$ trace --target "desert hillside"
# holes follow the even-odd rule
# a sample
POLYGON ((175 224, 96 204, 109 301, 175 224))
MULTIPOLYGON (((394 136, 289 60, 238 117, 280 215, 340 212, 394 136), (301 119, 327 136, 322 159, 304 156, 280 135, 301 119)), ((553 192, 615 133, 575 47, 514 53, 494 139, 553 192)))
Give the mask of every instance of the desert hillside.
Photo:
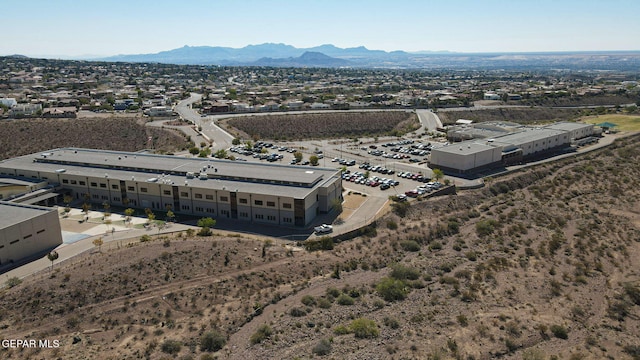
POLYGON ((489 180, 484 189, 463 191, 457 195, 400 205, 357 238, 333 245, 328 239, 317 245, 326 249, 311 252, 270 239, 244 235, 199 237, 184 233, 151 241, 109 245, 35 276, 2 291, 0 298, 0 338, 60 339, 60 349, 0 350, 0 357, 10 359, 137 359, 303 359, 310 358, 363 359, 640 359, 640 275, 637 264, 640 253, 640 136, 624 138, 607 148, 489 180))

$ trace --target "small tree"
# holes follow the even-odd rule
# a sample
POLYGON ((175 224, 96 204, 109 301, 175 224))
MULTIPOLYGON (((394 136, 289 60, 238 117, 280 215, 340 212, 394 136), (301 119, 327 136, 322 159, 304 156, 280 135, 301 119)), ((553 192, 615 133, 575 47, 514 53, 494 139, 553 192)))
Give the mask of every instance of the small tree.
POLYGON ((124 212, 126 217, 127 218, 125 218, 127 222, 131 222, 132 215, 135 213, 135 210, 131 208, 126 208, 124 212))
POLYGON ((89 212, 91 208, 90 204, 86 202, 84 202, 82 206, 82 210, 85 215, 86 218, 88 219, 89 212))
POLYGON ((167 221, 173 221, 175 217, 175 214, 170 210, 168 210, 166 216, 167 221))
POLYGON ((316 166, 318 165, 319 157, 315 155, 313 155, 309 157, 309 161, 311 165, 316 166))
POLYGON ((58 259, 59 258, 59 254, 55 251, 51 251, 53 252, 48 253, 47 257, 51 262, 51 270, 53 269, 53 265, 54 261, 58 259))
POLYGON ((301 152, 297 151, 293 153, 294 159, 295 157, 296 162, 298 162, 302 161, 303 155, 301 152))
POLYGON ((240 139, 236 137, 236 139, 235 137, 232 141, 232 145, 239 145, 241 141, 240 139))
POLYGON ((213 330, 209 331, 202 336, 200 340, 200 347, 201 351, 213 352, 218 351, 224 347, 226 343, 226 337, 217 331, 213 330))
POLYGON ((215 226, 216 222, 217 221, 210 217, 206 217, 208 218, 202 218, 197 222, 198 226, 202 228, 201 229, 198 234, 202 236, 207 236, 211 235, 211 231, 210 229, 215 226))
POLYGON ((444 174, 442 170, 437 168, 432 170, 433 174, 433 179, 437 181, 441 180, 444 176, 444 174))
POLYGON ((100 252, 101 252, 101 247, 103 244, 103 239, 101 237, 96 239, 92 242, 94 246, 98 247, 100 252))
POLYGON ((66 212, 64 213, 69 213, 71 209, 70 208, 70 204, 73 200, 73 197, 69 195, 65 195, 63 198, 63 201, 65 205, 64 211, 66 212))

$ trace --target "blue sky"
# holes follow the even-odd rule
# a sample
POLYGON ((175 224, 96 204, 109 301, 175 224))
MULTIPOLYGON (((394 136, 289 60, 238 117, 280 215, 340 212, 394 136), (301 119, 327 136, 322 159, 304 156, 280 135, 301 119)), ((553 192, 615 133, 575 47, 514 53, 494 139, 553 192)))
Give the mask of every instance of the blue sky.
POLYGON ((364 46, 380 50, 482 52, 582 51, 591 50, 640 50, 640 0, 394 0, 208 0, 185 0, 179 1, 157 0, 12 0, 3 2, 3 14, 0 30, 4 36, 0 44, 0 55, 21 54, 29 56, 67 57, 152 53, 185 46, 224 46, 237 48, 267 42, 288 44, 300 48, 328 44, 344 47, 364 46))

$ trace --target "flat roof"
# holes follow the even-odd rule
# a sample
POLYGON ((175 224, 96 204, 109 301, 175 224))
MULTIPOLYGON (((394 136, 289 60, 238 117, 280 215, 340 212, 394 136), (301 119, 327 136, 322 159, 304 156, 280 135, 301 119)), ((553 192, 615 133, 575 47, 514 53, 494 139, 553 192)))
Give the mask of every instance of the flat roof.
POLYGON ((0 167, 30 171, 43 171, 71 175, 163 184, 182 186, 186 185, 211 189, 270 194, 282 196, 304 197, 312 189, 338 177, 339 169, 290 165, 268 164, 201 158, 189 158, 174 156, 73 148, 62 148, 1 161, 0 167), (208 178, 201 180, 196 174, 206 173, 208 178), (188 178, 187 173, 193 173, 196 177, 188 178))
POLYGON ((495 138, 494 143, 500 144, 520 146, 521 145, 533 141, 541 140, 555 136, 561 135, 566 133, 565 131, 542 128, 528 128, 521 131, 495 138))
POLYGON ((436 151, 440 151, 445 153, 463 155, 468 155, 485 151, 496 148, 493 146, 482 143, 480 143, 473 141, 464 141, 466 142, 455 143, 432 150, 432 152, 436 151))
POLYGON ((21 222, 32 219, 47 213, 56 211, 55 209, 51 208, 22 204, 13 203, 4 201, 0 201, 0 229, 3 229, 21 222))
POLYGON ((592 124, 581 123, 571 122, 559 122, 549 125, 545 126, 546 129, 569 131, 577 130, 590 127, 594 127, 593 126, 592 124))

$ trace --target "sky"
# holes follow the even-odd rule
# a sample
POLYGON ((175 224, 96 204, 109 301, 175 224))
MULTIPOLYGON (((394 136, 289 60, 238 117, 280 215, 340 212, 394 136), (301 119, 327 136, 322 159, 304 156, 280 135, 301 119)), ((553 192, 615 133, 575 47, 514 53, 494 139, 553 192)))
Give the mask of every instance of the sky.
POLYGON ((373 50, 480 52, 507 52, 640 50, 640 0, 357 0, 109 0, 3 0, 3 15, 0 27, 3 39, 0 43, 0 55, 18 54, 35 57, 86 58, 124 54, 145 54, 169 50, 185 46, 221 46, 237 48, 264 43, 282 43, 300 48, 331 44, 342 48, 364 46, 373 50))

